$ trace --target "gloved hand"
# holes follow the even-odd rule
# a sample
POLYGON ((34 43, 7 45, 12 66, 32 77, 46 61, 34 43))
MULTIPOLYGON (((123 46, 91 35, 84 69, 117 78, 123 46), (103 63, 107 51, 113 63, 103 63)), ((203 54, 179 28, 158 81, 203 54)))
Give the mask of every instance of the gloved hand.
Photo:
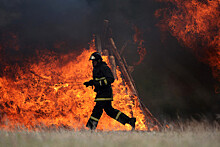
POLYGON ((90 86, 92 86, 94 85, 94 81, 92 80, 82 83, 87 87, 90 86))

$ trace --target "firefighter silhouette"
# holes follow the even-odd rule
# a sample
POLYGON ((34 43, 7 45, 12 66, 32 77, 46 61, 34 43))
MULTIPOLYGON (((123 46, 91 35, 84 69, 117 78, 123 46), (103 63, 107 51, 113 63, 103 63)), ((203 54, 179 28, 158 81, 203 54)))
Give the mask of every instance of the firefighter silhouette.
POLYGON ((113 96, 111 84, 114 82, 114 77, 110 69, 105 62, 101 61, 103 60, 100 53, 96 52, 95 52, 91 55, 89 60, 92 60, 93 68, 93 79, 84 83, 86 87, 90 86, 94 86, 95 88, 94 90, 97 94, 95 98, 96 105, 95 105, 90 118, 89 119, 86 125, 89 129, 94 130, 95 130, 98 124, 98 122, 103 112, 103 108, 105 110, 106 114, 124 125, 127 123, 131 125, 134 131, 135 127, 136 118, 130 118, 126 115, 120 111, 112 107, 113 96))

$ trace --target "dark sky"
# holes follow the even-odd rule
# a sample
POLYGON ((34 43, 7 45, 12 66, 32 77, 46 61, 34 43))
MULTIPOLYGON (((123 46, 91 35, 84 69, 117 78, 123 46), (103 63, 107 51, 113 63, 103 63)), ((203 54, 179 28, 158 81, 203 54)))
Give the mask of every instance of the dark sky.
MULTIPOLYGON (((33 53, 36 47, 41 46, 53 49, 54 42, 61 41, 65 41, 66 45, 65 50, 54 50, 59 53, 64 53, 71 52, 73 49, 78 50, 84 47, 87 47, 88 43, 92 38, 92 34, 99 34, 102 30, 104 18, 110 20, 114 39, 119 50, 125 42, 132 39, 134 32, 132 28, 133 23, 143 31, 144 42, 147 52, 144 61, 140 65, 136 66, 133 75, 140 97, 149 109, 160 119, 172 117, 174 118, 179 115, 184 117, 197 116, 204 114, 207 116, 214 115, 219 112, 219 94, 215 93, 214 88, 215 80, 212 76, 211 69, 206 65, 198 61, 189 49, 178 43, 177 39, 173 37, 167 32, 161 32, 156 25, 159 21, 155 18, 154 14, 157 9, 164 7, 165 3, 160 3, 154 0, 64 0, 0 0, 0 23, 1 43, 5 39, 2 34, 6 32, 12 32, 18 35, 21 47, 19 51, 12 53, 11 49, 9 54, 16 54, 28 56, 33 53)), ((129 43, 124 55, 130 65, 138 61, 137 46, 131 43, 129 43)))

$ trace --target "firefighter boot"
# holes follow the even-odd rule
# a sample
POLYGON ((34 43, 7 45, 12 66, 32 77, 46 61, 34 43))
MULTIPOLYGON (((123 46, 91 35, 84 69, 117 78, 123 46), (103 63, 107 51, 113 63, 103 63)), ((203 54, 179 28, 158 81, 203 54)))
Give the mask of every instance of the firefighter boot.
POLYGON ((132 126, 132 130, 136 130, 135 129, 136 118, 130 118, 129 124, 132 126))
POLYGON ((95 121, 91 119, 89 119, 86 125, 86 127, 87 127, 91 130, 95 130, 98 124, 98 121, 95 121))

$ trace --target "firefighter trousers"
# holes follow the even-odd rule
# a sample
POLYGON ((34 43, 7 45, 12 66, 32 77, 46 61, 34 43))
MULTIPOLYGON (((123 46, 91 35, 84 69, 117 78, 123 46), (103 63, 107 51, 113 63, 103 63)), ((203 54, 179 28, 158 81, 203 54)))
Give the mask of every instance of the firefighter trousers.
POLYGON ((116 120, 124 125, 127 123, 129 123, 130 119, 129 117, 120 111, 116 109, 113 108, 111 102, 113 101, 98 101, 95 106, 92 112, 91 116, 86 125, 86 127, 87 127, 92 130, 95 130, 98 124, 98 122, 103 112, 103 108, 105 110, 106 114, 116 120))

